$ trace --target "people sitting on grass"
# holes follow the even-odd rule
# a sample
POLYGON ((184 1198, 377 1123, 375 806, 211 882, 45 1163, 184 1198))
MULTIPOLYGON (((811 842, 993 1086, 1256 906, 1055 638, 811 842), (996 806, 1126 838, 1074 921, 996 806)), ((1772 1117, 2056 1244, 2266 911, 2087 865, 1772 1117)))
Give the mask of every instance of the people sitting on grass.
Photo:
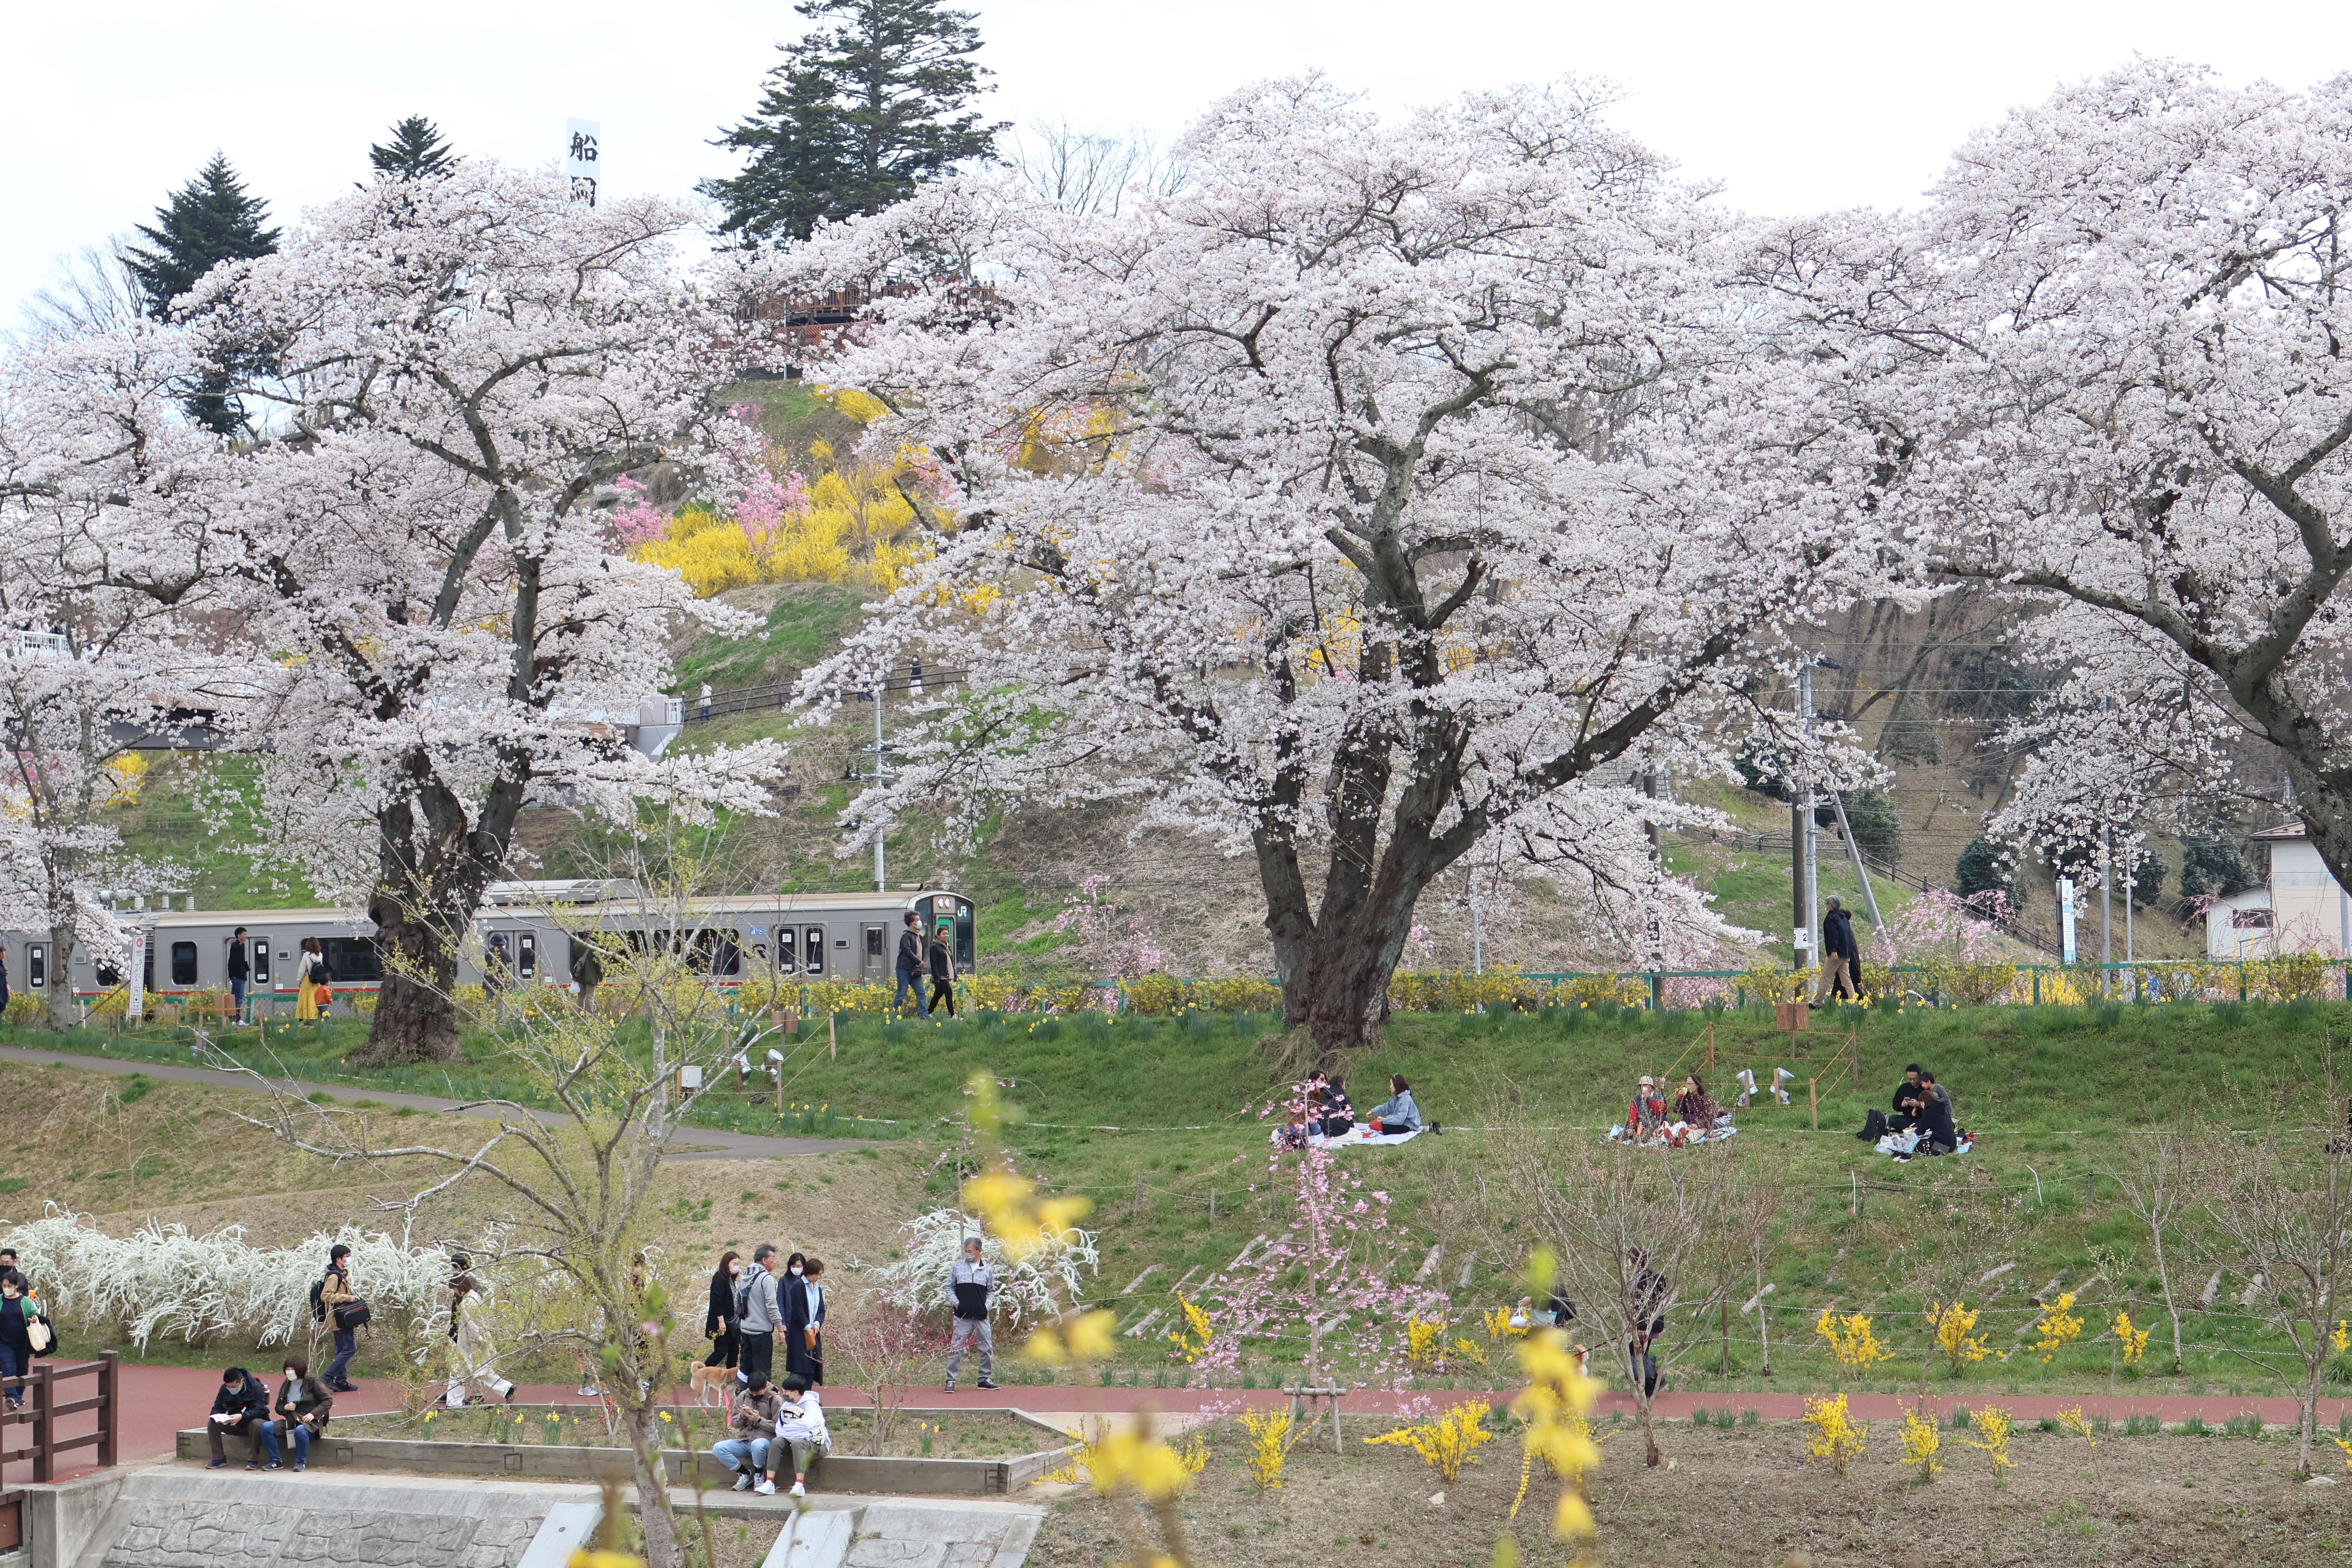
POLYGON ((1629 1106, 1628 1115, 1619 1135, 1631 1142, 1646 1144, 1656 1142, 1663 1136, 1667 1119, 1666 1103, 1658 1094, 1654 1079, 1645 1073, 1639 1078, 1636 1092, 1629 1106))
POLYGON ((1897 1133, 1909 1130, 1916 1122, 1924 1104, 1922 1093, 1923 1071, 1919 1064, 1914 1063, 1906 1067, 1904 1079, 1895 1088, 1893 1097, 1893 1113, 1886 1119, 1885 1131, 1897 1133))
POLYGON ((1346 1092, 1343 1080, 1332 1076, 1323 1084, 1318 1121, 1309 1123, 1318 1134, 1327 1139, 1337 1139, 1344 1136, 1352 1130, 1355 1121, 1353 1109, 1346 1092))
POLYGON ((1676 1115, 1691 1132, 1703 1134, 1714 1131, 1721 1112, 1696 1071, 1686 1077, 1676 1100, 1676 1115))
POLYGON ((757 1490, 765 1495, 774 1495, 772 1458, 782 1399, 771 1386, 765 1371, 755 1371, 749 1379, 748 1386, 738 1393, 730 1418, 730 1437, 715 1444, 711 1453, 738 1475, 733 1490, 757 1490))
POLYGON ((1920 1152, 1936 1155, 1950 1154, 1956 1151, 1958 1142, 1954 1117, 1954 1104, 1949 1091, 1939 1086, 1932 1073, 1922 1072, 1920 1078, 1922 1091, 1917 1123, 1921 1134, 1920 1152))
MULTIPOLYGON (((781 1460, 782 1449, 789 1448, 795 1475, 789 1495, 798 1499, 806 1496, 806 1472, 812 1460, 829 1449, 830 1441, 818 1393, 804 1375, 792 1372, 782 1382, 785 1396, 777 1423, 774 1458, 781 1460)), ((772 1466, 770 1479, 755 1489, 767 1496, 775 1492, 774 1475, 781 1472, 781 1462, 772 1466)))
POLYGON ((271 1420, 269 1390, 243 1366, 226 1368, 221 1385, 216 1391, 207 1426, 211 1457, 207 1468, 222 1468, 228 1464, 224 1439, 230 1435, 243 1436, 258 1443, 257 1457, 247 1461, 247 1469, 281 1469, 280 1452, 271 1420), (259 1461, 258 1453, 267 1452, 267 1467, 259 1461))
POLYGON ((289 1355, 284 1362, 284 1378, 274 1403, 278 1427, 293 1445, 295 1455, 292 1469, 298 1473, 306 1469, 309 1451, 330 1420, 333 1395, 320 1379, 310 1377, 307 1359, 299 1355, 289 1355))
POLYGON ((1271 1140, 1279 1150, 1304 1150, 1307 1145, 1309 1135, 1309 1126, 1306 1113, 1302 1110, 1292 1110, 1288 1114, 1284 1125, 1275 1130, 1271 1140))
POLYGON ((1384 1135, 1421 1131, 1423 1120, 1404 1077, 1401 1075, 1392 1075, 1391 1081, 1391 1097, 1369 1113, 1369 1119, 1377 1132, 1384 1135))

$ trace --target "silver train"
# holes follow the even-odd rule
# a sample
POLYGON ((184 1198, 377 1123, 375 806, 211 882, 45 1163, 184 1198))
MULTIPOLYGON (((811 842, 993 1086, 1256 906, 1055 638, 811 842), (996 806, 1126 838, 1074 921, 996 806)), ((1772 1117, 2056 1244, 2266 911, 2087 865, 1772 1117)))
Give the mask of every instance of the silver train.
MULTIPOLYGON (((727 986, 775 982, 889 981, 905 914, 915 912, 926 935, 949 926, 959 974, 975 971, 974 910, 970 899, 935 888, 898 892, 754 895, 693 900, 683 912, 642 901, 629 884, 583 881, 499 883, 489 889, 460 963, 459 984, 480 984, 484 957, 503 969, 509 984, 569 987, 575 980, 572 931, 610 932, 617 942, 679 941, 711 984, 727 986)), ((117 910, 118 917, 146 933, 142 990, 160 1003, 201 990, 226 991, 228 949, 236 928, 247 928, 252 973, 248 992, 264 1011, 292 1007, 299 981, 298 953, 304 937, 320 937, 338 1004, 379 987, 383 977, 371 921, 359 910, 322 908, 205 910, 159 907, 117 910)), ((12 994, 45 996, 58 982, 46 934, 0 931, 12 994)), ((77 951, 69 983, 77 999, 94 998, 123 984, 123 973, 77 951)))

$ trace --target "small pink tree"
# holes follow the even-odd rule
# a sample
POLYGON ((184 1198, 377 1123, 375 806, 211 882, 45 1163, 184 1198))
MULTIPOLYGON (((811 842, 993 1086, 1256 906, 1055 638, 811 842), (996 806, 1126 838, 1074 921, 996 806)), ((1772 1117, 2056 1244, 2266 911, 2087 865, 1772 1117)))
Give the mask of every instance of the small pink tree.
POLYGON ((609 521, 624 548, 634 548, 661 539, 668 524, 668 514, 646 501, 647 486, 624 474, 614 483, 625 499, 625 504, 614 509, 609 521))
POLYGON ((1058 933, 1076 932, 1091 971, 1120 981, 1164 970, 1171 954, 1158 947, 1142 923, 1105 895, 1112 881, 1108 876, 1097 874, 1086 877, 1057 915, 1053 929, 1058 933))
POLYGON ((1997 955, 1998 921, 2007 918, 2011 910, 2006 896, 1995 889, 1963 898, 1942 889, 1929 889, 1906 909, 1871 933, 1872 958, 1889 967, 1900 962, 1918 963, 1934 960, 1969 964, 1991 962, 1997 955))
MULTIPOLYGON (((1312 1384, 1345 1379, 1355 1386, 1402 1387, 1412 1376, 1405 1344, 1405 1324, 1417 1312, 1443 1310, 1443 1292, 1397 1282, 1391 1272, 1402 1237, 1390 1226, 1390 1194, 1369 1187, 1360 1175, 1341 1166, 1326 1146, 1312 1142, 1298 1151, 1276 1146, 1267 1159, 1266 1181, 1290 1210, 1286 1224, 1203 1287, 1200 1298, 1209 1321, 1210 1341, 1192 1363, 1212 1374, 1234 1371, 1247 1342, 1305 1340, 1304 1380, 1312 1384)), ((1286 1100, 1262 1107, 1259 1116, 1306 1114, 1309 1108, 1304 1086, 1297 1086, 1286 1100)))

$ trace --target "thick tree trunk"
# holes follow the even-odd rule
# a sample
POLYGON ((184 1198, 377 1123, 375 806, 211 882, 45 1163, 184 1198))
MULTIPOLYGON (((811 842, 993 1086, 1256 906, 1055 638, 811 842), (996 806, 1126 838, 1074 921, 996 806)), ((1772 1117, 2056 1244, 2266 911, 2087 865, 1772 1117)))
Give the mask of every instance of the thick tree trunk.
MULTIPOLYGON (((60 1033, 71 1027, 77 1022, 72 978, 75 946, 75 927, 69 915, 65 923, 50 927, 47 972, 45 975, 46 1005, 49 1027, 60 1033)), ((29 985, 29 975, 21 977, 19 984, 29 985)))
POLYGON ((359 1066, 457 1060, 460 1056, 454 997, 459 952, 488 885, 505 865, 528 766, 516 768, 494 784, 478 819, 469 823, 461 801, 430 772, 429 757, 412 758, 413 794, 388 805, 379 817, 379 873, 368 906, 385 973, 368 1041, 351 1059, 359 1066))

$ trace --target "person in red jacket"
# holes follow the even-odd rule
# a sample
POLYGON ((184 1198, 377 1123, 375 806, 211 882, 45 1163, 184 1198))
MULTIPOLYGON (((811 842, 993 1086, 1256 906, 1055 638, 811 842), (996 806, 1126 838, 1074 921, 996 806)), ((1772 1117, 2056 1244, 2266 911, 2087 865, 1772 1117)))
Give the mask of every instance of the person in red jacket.
POLYGON ((1667 1119, 1666 1103, 1658 1093, 1654 1078, 1643 1074, 1639 1079, 1636 1093, 1630 1104, 1624 1129, 1624 1138, 1629 1142, 1652 1142, 1661 1136, 1667 1119))

